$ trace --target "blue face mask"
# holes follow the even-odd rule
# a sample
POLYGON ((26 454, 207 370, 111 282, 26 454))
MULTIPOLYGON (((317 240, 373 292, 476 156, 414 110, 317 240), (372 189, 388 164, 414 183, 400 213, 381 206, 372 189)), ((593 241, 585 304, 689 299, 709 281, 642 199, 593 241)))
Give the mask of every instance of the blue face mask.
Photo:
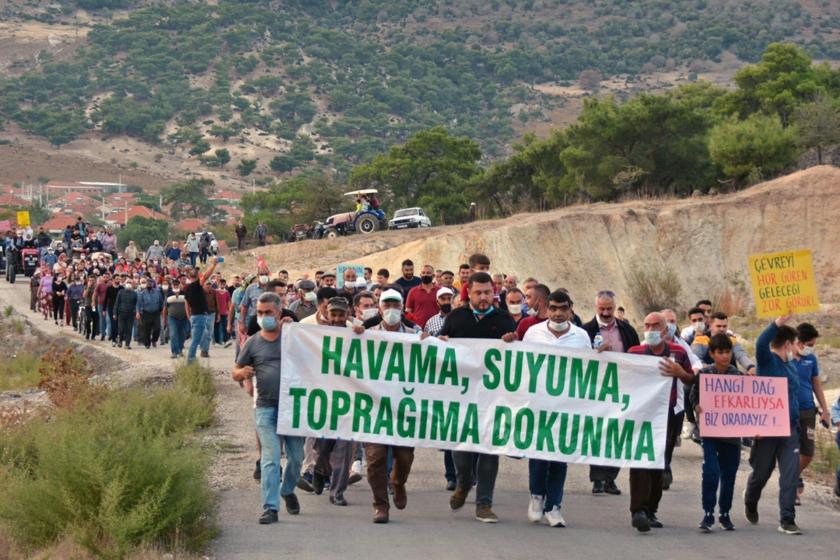
POLYGON ((494 311, 495 307, 491 305, 487 310, 483 311, 479 311, 474 309, 472 310, 475 317, 484 317, 488 315, 494 311))
POLYGON ((273 316, 263 316, 257 318, 257 322, 259 326, 262 330, 271 331, 275 330, 277 326, 277 319, 273 316))

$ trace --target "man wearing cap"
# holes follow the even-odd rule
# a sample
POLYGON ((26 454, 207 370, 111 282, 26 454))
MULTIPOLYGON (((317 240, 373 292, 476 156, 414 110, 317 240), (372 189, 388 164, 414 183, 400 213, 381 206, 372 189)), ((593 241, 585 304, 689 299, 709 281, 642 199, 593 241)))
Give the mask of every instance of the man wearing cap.
POLYGON ((421 284, 409 290, 406 301, 406 313, 410 314, 418 326, 422 329, 430 318, 436 315, 439 311, 436 295, 439 287, 434 283, 435 275, 434 269, 429 263, 422 266, 420 278, 421 284))
MULTIPOLYGON (((314 442, 315 461, 313 477, 313 487, 323 490, 324 479, 328 477, 330 481, 330 503, 339 506, 348 506, 344 495, 349 483, 350 468, 353 457, 353 442, 348 440, 340 440, 320 438, 314 442)), ((349 309, 349 302, 343 297, 331 297, 327 304, 327 314, 330 326, 341 327, 346 327, 348 323, 349 309)))
POLYGON ((432 336, 436 336, 440 333, 446 318, 452 310, 452 304, 454 293, 452 289, 446 287, 442 287, 436 290, 436 304, 439 310, 437 314, 429 318, 422 330, 432 336))
POLYGON ((307 279, 299 281, 298 288, 298 298, 291 304, 290 309, 297 316, 298 320, 302 320, 315 314, 317 310, 317 295, 315 291, 316 286, 314 281, 307 279))
MULTIPOLYGON (((389 448, 393 458, 393 465, 390 476, 394 505, 398 509, 404 509, 407 504, 407 496, 405 486, 414 458, 414 447, 366 443, 365 452, 367 463, 367 478, 373 494, 373 523, 388 523, 390 504, 388 493, 388 473, 387 464, 389 448)), ((380 296, 380 310, 383 321, 370 329, 386 332, 393 332, 419 334, 420 330, 416 327, 408 327, 402 322, 403 298, 401 293, 394 289, 387 289, 380 296)), ((353 331, 359 334, 364 333, 364 327, 356 326, 353 331)))
POLYGON ((336 288, 336 277, 335 273, 331 272, 327 272, 322 275, 321 280, 321 286, 324 287, 336 288))

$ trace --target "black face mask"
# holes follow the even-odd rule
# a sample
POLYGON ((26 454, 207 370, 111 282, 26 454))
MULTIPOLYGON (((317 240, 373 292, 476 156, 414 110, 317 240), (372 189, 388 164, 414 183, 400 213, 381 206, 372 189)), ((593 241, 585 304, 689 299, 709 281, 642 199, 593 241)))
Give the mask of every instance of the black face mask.
POLYGON ((441 304, 440 307, 441 312, 447 314, 451 312, 452 308, 452 304, 441 304))
POLYGON ((434 281, 434 276, 428 275, 424 275, 420 277, 423 284, 430 284, 434 281))

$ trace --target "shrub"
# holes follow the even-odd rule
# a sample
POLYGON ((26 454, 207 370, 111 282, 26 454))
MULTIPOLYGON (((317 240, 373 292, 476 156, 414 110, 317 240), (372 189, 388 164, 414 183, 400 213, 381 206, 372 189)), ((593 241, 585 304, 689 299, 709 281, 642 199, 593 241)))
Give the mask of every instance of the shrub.
POLYGON ((28 353, 20 353, 14 357, 0 362, 0 391, 28 388, 37 386, 40 379, 39 369, 42 361, 35 355, 28 353))
MULTIPOLYGON (((57 409, 51 419, 36 418, 23 425, 0 432, 0 517, 19 545, 30 551, 71 539, 95 556, 121 559, 137 547, 159 547, 200 551, 213 536, 214 499, 206 481, 209 457, 192 437, 194 430, 211 422, 215 398, 210 371, 194 366, 179 368, 174 386, 149 391, 139 388, 109 391, 88 406, 69 406, 57 409)), ((55 377, 72 380, 66 383, 51 381, 61 395, 72 394, 77 378, 63 374, 68 359, 62 352, 48 362, 55 377)), ((85 377, 90 369, 81 361, 79 377, 85 377)), ((78 405, 80 399, 68 401, 78 405)))
POLYGON ((41 377, 38 387, 46 392, 50 401, 58 408, 73 408, 80 404, 90 404, 99 400, 104 394, 105 388, 93 385, 87 381, 95 374, 82 357, 75 353, 72 348, 59 349, 52 346, 43 357, 38 371, 41 377))
POLYGON ((675 271, 658 264, 637 262, 630 271, 628 278, 629 288, 632 299, 637 303, 645 314, 668 308, 677 309, 679 305, 681 289, 679 278, 675 271))

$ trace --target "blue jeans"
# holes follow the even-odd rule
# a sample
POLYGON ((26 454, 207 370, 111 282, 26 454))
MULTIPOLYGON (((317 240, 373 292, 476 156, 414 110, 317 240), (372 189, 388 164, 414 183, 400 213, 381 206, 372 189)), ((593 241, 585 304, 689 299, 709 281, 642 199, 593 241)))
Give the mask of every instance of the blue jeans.
POLYGON ((567 464, 564 462, 535 459, 529 459, 529 487, 531 495, 540 496, 545 496, 544 509, 545 512, 550 512, 555 506, 560 507, 562 503, 564 488, 567 472, 567 464))
POLYGON ((220 321, 214 325, 214 342, 219 345, 223 344, 227 342, 229 338, 227 334, 227 315, 220 315, 220 321))
POLYGON ((702 505, 704 513, 714 514, 716 502, 721 515, 729 513, 732 505, 736 477, 740 460, 740 445, 726 442, 713 438, 703 438, 702 443, 703 454, 702 473, 702 505), (720 486, 719 497, 718 496, 718 486, 720 486))
POLYGON ((100 311, 100 331, 101 337, 111 339, 111 332, 113 327, 110 314, 107 309, 105 309, 100 311))
POLYGON ((188 253, 190 264, 190 266, 194 268, 196 264, 196 261, 198 256, 198 252, 191 252, 189 253, 188 253))
POLYGON ((278 409, 274 407, 256 407, 254 413, 257 434, 261 445, 261 477, 260 484, 263 509, 270 509, 278 512, 280 496, 287 496, 294 493, 295 488, 300 476, 301 465, 304 457, 304 447, 305 437, 277 435, 277 427, 278 409), (281 440, 282 438, 287 461, 283 473, 281 486, 280 464, 281 440))
POLYGON ((190 321, 187 319, 179 319, 169 316, 167 319, 169 329, 170 343, 170 347, 172 355, 178 355, 182 353, 187 336, 190 331, 190 321))
POLYGON ((191 342, 188 353, 187 362, 195 361, 197 349, 200 345, 203 352, 209 352, 210 334, 210 329, 212 329, 214 318, 214 314, 197 314, 191 316, 190 320, 192 329, 191 334, 191 342))

